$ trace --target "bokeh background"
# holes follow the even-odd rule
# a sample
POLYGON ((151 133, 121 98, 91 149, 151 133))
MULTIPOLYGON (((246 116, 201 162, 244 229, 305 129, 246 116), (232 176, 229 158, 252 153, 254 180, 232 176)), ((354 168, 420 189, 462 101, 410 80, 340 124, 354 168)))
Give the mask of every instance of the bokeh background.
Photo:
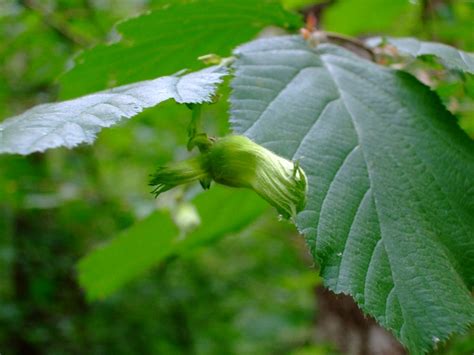
MULTIPOLYGON (((0 354, 340 354, 404 354, 391 337, 360 313, 349 298, 333 295, 321 288, 315 265, 294 227, 277 219, 276 213, 271 209, 248 228, 198 248, 183 256, 169 258, 110 297, 90 302, 78 283, 77 262, 89 252, 157 209, 168 209, 174 214, 176 193, 155 201, 147 185, 148 175, 160 164, 186 156, 186 130, 191 111, 172 103, 166 103, 114 128, 102 132, 95 146, 72 150, 58 149, 25 157, 0 155, 0 354)), ((82 50, 116 39, 114 23, 174 1, 117 0, 0 0, 0 121, 39 103, 58 100, 67 88, 60 85, 62 74, 73 65, 73 58, 82 50)), ((474 50, 474 2, 465 0, 339 0, 331 1, 283 0, 284 7, 317 16, 319 28, 355 36, 383 35, 412 36, 447 43, 468 51, 474 50)), ((414 67, 413 72, 437 91, 468 132, 473 132, 473 80, 414 67)), ((204 123, 208 132, 220 135, 228 132, 225 99, 205 109, 204 123)), ((437 354, 473 354, 474 336, 472 331, 438 347, 437 354)), ((87 86, 87 76, 75 82, 76 87, 87 86)))

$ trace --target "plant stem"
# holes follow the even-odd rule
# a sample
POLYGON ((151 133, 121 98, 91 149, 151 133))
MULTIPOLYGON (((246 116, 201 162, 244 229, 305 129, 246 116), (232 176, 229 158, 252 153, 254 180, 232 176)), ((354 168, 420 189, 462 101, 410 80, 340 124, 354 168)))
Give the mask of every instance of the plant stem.
POLYGON ((200 127, 201 112, 202 106, 201 104, 193 104, 191 108, 192 112, 192 115, 191 120, 188 127, 188 137, 191 141, 196 135, 200 127))
POLYGON ((326 40, 337 42, 349 43, 354 46, 361 49, 369 55, 372 61, 376 60, 375 54, 372 49, 368 47, 365 43, 357 38, 348 36, 341 34, 332 32, 320 31, 328 39, 326 40))

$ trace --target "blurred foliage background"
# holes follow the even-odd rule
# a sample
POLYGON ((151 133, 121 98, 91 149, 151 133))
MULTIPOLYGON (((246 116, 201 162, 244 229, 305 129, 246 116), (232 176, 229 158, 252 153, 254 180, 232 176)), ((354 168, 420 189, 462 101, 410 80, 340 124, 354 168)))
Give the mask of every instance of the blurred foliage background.
MULTIPOLYGON (((0 353, 5 354, 195 354, 334 354, 339 346, 318 338, 317 274, 301 238, 292 226, 277 221, 275 211, 269 210, 245 228, 238 226, 219 241, 208 240, 179 258, 168 256, 148 273, 107 298, 89 302, 78 283, 77 264, 87 253, 157 210, 168 210, 176 218, 179 201, 196 190, 169 193, 159 200, 154 200, 147 185, 148 176, 159 164, 186 156, 186 128, 190 118, 190 110, 169 102, 119 126, 103 132, 94 146, 72 150, 58 149, 26 157, 0 156, 0 353)), ((63 97, 68 88, 61 79, 64 72, 73 66, 73 58, 82 50, 116 39, 117 33, 112 28, 116 22, 166 4, 164 0, 0 0, 0 120, 21 112, 31 106, 63 97)), ((347 0, 341 1, 283 0, 285 8, 316 14, 321 28, 356 36, 380 35, 411 36, 448 43, 468 51, 474 50, 473 22, 474 6, 473 1, 451 0, 347 0)), ((433 86, 468 131, 474 131, 473 108, 474 85, 472 77, 459 78, 459 74, 435 74, 428 68, 413 68, 418 77, 433 86)), ((229 131, 226 119, 227 104, 224 97, 218 104, 204 106, 204 123, 208 132, 221 135, 229 131)), ((457 337, 437 351, 444 354, 472 354, 474 341, 469 334, 457 337)), ((89 78, 84 76, 74 82, 74 88, 87 88, 89 78)))

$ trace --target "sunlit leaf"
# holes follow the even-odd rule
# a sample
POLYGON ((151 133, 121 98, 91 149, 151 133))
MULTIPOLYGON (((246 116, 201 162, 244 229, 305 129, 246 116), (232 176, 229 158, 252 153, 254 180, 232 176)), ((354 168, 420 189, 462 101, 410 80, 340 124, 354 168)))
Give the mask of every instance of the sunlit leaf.
POLYGON ((281 0, 281 2, 285 8, 295 10, 307 7, 312 6, 318 5, 327 2, 324 0, 281 0))
POLYGON ((271 25, 289 28, 301 27, 300 16, 284 11, 278 0, 245 0, 233 1, 211 0, 180 0, 178 1, 168 1, 163 7, 143 15, 121 23, 117 27, 117 31, 121 36, 121 41, 108 45, 100 45, 79 55, 75 61, 75 66, 60 79, 62 98, 70 98, 105 89, 113 85, 121 85, 137 81, 149 79, 164 75, 170 75, 183 68, 198 69, 203 65, 196 59, 200 56, 212 53, 227 57, 235 46, 251 39, 264 28, 271 25))
POLYGON ((407 0, 346 0, 342 1, 334 1, 324 12, 322 19, 323 28, 330 31, 340 32, 346 34, 357 35, 390 31, 392 33, 405 30, 412 22, 410 18, 412 14, 416 15, 418 6, 407 0))

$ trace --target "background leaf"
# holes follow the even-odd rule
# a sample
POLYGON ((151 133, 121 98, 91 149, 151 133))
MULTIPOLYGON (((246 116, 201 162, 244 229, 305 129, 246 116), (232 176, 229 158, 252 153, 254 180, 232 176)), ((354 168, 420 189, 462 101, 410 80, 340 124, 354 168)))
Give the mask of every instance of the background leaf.
POLYGON ((320 5, 326 3, 326 1, 324 0, 281 0, 282 5, 287 9, 293 10, 297 10, 306 8, 311 6, 320 5))
POLYGON ((179 231, 168 213, 158 211, 125 231, 116 239, 82 259, 79 265, 79 278, 81 285, 85 288, 89 299, 101 298, 111 294, 127 282, 139 276, 149 269, 173 255, 188 253, 197 247, 208 243, 231 233, 237 232, 250 224, 266 210, 267 204, 255 194, 247 190, 236 190, 220 187, 213 187, 210 191, 197 196, 194 201, 201 223, 200 227, 184 236, 180 235, 179 231))
POLYGON ((200 71, 182 76, 170 76, 132 84, 85 96, 80 98, 62 102, 37 106, 19 115, 6 120, 0 124, 0 153, 10 153, 27 154, 61 146, 72 148, 81 143, 92 143, 100 130, 118 123, 121 119, 133 117, 145 108, 154 106, 161 102, 172 98, 179 103, 196 103, 209 102, 222 78, 226 73, 226 69, 222 67, 211 67, 200 71))
POLYGON ((322 22, 324 29, 343 33, 353 35, 376 33, 383 31, 390 31, 390 33, 404 33, 416 21, 415 16, 418 11, 416 10, 419 6, 410 1, 404 0, 393 0, 389 1, 381 0, 345 0, 343 1, 335 1, 325 12, 322 18, 322 22))
POLYGON ((298 217, 298 226, 304 233, 313 254, 321 266, 321 274, 330 289, 352 295, 361 307, 394 333, 413 354, 425 352, 454 332, 464 331, 474 320, 474 305, 470 292, 474 279, 474 218, 474 144, 456 125, 454 117, 443 107, 436 95, 409 74, 386 69, 364 60, 339 47, 326 44, 312 49, 300 37, 281 37, 253 42, 237 50, 236 77, 233 82, 232 121, 235 131, 244 134, 285 157, 299 160, 309 179, 308 207, 298 217))
POLYGON ((153 78, 164 75, 170 75, 183 68, 196 69, 203 66, 197 59, 199 56, 211 53, 227 56, 235 46, 251 39, 265 27, 272 25, 288 28, 296 28, 302 25, 298 15, 284 11, 278 1, 270 0, 257 1, 249 0, 230 1, 214 0, 197 0, 193 1, 177 1, 142 16, 123 22, 116 27, 121 36, 120 42, 109 45, 100 45, 79 55, 76 59, 74 68, 61 77, 61 98, 70 98, 105 89, 110 86, 127 84, 131 82, 153 78), (89 80, 82 80, 85 76, 89 80))
MULTIPOLYGON (((450 69, 455 69, 474 74, 474 54, 460 50, 448 45, 440 43, 419 40, 415 38, 400 38, 386 37, 385 41, 396 48, 401 53, 415 58, 420 56, 431 55, 437 57, 443 65, 450 69)), ((383 39, 379 37, 375 38, 371 38, 366 42, 373 47, 380 45, 382 43, 383 39)))

